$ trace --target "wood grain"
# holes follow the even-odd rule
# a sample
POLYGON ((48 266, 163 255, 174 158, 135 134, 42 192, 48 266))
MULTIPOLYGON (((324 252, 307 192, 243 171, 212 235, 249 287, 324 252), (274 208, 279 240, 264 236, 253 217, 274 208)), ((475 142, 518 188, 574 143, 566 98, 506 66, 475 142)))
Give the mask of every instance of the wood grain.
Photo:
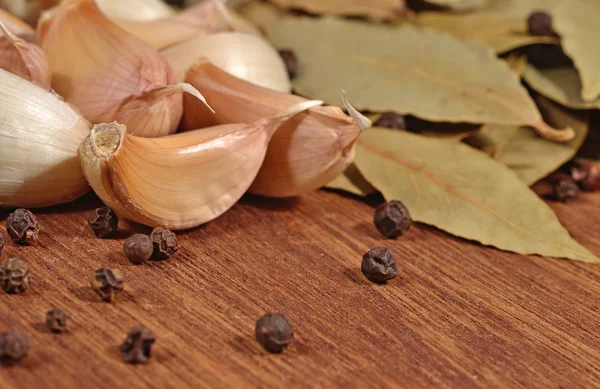
MULTIPOLYGON (((248 197, 221 218, 201 228, 180 234, 181 249, 171 260, 135 266, 120 253, 123 241, 133 231, 149 231, 123 222, 119 239, 101 240, 94 238, 86 223, 89 211, 100 203, 91 195, 74 204, 36 212, 44 228, 38 246, 20 247, 8 242, 2 259, 18 255, 30 265, 32 276, 31 288, 23 295, 0 295, 0 331, 13 327, 24 331, 32 342, 29 357, 14 367, 0 367, 0 388, 393 388, 588 388, 600 386, 600 267, 575 262, 514 255, 454 238, 433 228, 417 225, 404 237, 392 242, 378 235, 371 223, 373 208, 359 200, 321 191, 296 200, 277 201, 248 197), (295 342, 281 355, 267 355, 252 338, 256 318, 268 311, 284 311, 295 328, 295 342), (371 284, 359 273, 362 252, 376 246, 390 246, 399 261, 400 277, 383 286, 371 284), (146 365, 133 366, 123 363, 117 350, 128 330, 141 322, 158 334, 151 361, 146 365), (103 265, 124 270, 127 288, 112 304, 101 302, 88 286, 92 272, 103 265), (65 308, 70 318, 68 334, 48 334, 43 327, 44 313, 53 307, 65 308)), ((600 195, 585 194, 574 205, 551 204, 573 236, 600 255, 600 195)))

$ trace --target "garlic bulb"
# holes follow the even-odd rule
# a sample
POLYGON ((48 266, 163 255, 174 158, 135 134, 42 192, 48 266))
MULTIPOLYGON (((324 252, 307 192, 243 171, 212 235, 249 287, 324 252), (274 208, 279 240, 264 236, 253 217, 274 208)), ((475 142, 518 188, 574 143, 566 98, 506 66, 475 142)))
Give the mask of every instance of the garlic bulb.
POLYGON ((34 29, 25 22, 0 8, 0 21, 5 25, 8 30, 13 32, 17 36, 27 41, 31 42, 35 41, 35 33, 34 29))
MULTIPOLYGON (((326 184, 343 172, 352 161, 354 156, 354 144, 362 130, 370 126, 370 121, 352 108, 345 100, 350 116, 345 115, 341 109, 336 107, 317 107, 303 113, 283 124, 271 140, 263 166, 250 189, 251 193, 274 197, 286 197, 298 195, 318 188, 326 184)), ((192 129, 226 123, 251 122, 261 117, 268 117, 283 107, 302 102, 304 98, 263 88, 237 78, 219 69, 205 60, 199 60, 186 75, 186 80, 201 91, 209 100, 216 113, 211 113, 191 99, 184 98, 184 129, 192 129)))
POLYGON ((73 109, 54 94, 43 89, 16 75, 0 69, 0 207, 42 207, 72 201, 88 191, 89 186, 82 172, 77 155, 77 149, 82 140, 90 134, 90 124, 73 109))
POLYGON ((40 23, 38 30, 40 44, 47 56, 52 74, 52 86, 66 101, 75 105, 86 119, 93 123, 109 122, 117 120, 127 126, 130 132, 138 136, 153 137, 166 135, 175 131, 182 116, 182 90, 204 100, 198 91, 185 84, 175 84, 172 69, 156 50, 118 27, 102 14, 93 0, 65 0, 57 9, 46 15, 40 23))
POLYGON ((27 42, 11 33, 1 21, 0 24, 0 31, 5 35, 0 38, 0 68, 10 72, 34 83, 47 90, 50 90, 50 73, 47 60, 45 55, 41 48, 34 44, 27 42))
POLYGON ((308 101, 295 106, 276 116, 259 120, 251 124, 230 124, 153 139, 142 138, 127 134, 126 127, 117 123, 95 125, 89 137, 84 140, 79 149, 82 168, 90 184, 98 196, 121 217, 147 225, 167 227, 176 230, 191 228, 212 220, 226 211, 247 191, 263 161, 269 140, 279 125, 290 117, 321 102, 308 101))
POLYGON ((173 68, 177 79, 183 81, 185 74, 192 64, 202 57, 207 58, 212 64, 237 77, 258 85, 283 92, 290 92, 291 86, 286 67, 278 52, 272 46, 259 36, 236 32, 223 32, 204 36, 200 36, 163 50, 161 53, 173 68))
POLYGON ((114 22, 126 31, 144 41, 157 49, 162 49, 197 36, 230 29, 229 19, 226 9, 220 0, 210 0, 201 3, 175 14, 168 18, 146 21, 135 21, 119 19, 113 19, 114 22))
POLYGON ((111 19, 115 19, 137 21, 147 21, 167 18, 173 15, 176 12, 161 0, 96 0, 97 5, 104 14, 111 19))

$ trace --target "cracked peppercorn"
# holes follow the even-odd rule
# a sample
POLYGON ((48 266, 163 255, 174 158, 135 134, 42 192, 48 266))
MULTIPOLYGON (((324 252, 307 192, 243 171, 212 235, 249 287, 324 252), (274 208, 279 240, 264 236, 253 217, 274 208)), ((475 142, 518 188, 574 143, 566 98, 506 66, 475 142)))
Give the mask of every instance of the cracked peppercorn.
POLYGON ((154 248, 152 240, 148 236, 141 234, 135 234, 126 240, 123 246, 123 250, 125 255, 132 263, 136 264, 140 264, 149 259, 152 255, 154 248))
POLYGON ((369 280, 375 283, 383 283, 396 277, 398 273, 398 269, 392 252, 386 248, 379 247, 371 250, 364 254, 362 259, 361 270, 364 276, 369 280))
POLYGON ((580 192, 579 188, 575 182, 568 180, 560 181, 553 186, 553 197, 555 200, 567 203, 575 201, 578 197, 580 192))
POLYGON ((49 330, 54 333, 60 333, 66 330, 67 319, 66 315, 64 311, 60 309, 53 309, 48 311, 46 315, 46 325, 49 330))
POLYGON ((119 269, 100 268, 95 273, 91 282, 91 286, 96 293, 101 297, 103 301, 109 302, 113 300, 116 294, 123 290, 124 285, 123 274, 119 269))
POLYGON ((556 32, 554 31, 553 26, 552 16, 548 13, 544 11, 535 11, 530 14, 527 20, 527 24, 528 30, 529 35, 538 36, 557 36, 556 32))
POLYGON ((20 258, 10 258, 0 263, 0 285, 4 292, 8 294, 16 294, 25 292, 29 286, 29 272, 28 267, 20 258))
POLYGON ((20 332, 15 330, 8 330, 0 335, 0 359, 2 363, 10 365, 16 363, 24 358, 27 354, 29 347, 28 339, 20 332))
POLYGON ((374 214, 374 223, 379 232, 384 236, 388 238, 393 239, 408 232, 412 224, 412 219, 408 209, 401 201, 393 200, 383 204, 377 208, 374 214))
POLYGON ((256 339, 269 353, 280 353, 291 343, 294 334, 293 329, 286 317, 281 313, 268 313, 261 317, 256 323, 255 332, 256 339))
POLYGON ((153 251, 153 256, 155 259, 162 260, 169 258, 171 256, 178 250, 179 246, 175 233, 167 229, 157 227, 151 232, 150 237, 152 241, 154 250, 153 251))
POLYGON ((401 115, 394 112, 384 112, 373 124, 373 126, 394 129, 401 129, 405 130, 407 128, 405 116, 401 115))
POLYGON ((127 363, 137 364, 146 362, 151 356, 151 349, 156 340, 155 334, 149 329, 141 325, 136 327, 135 327, 128 333, 127 337, 120 347, 120 351, 123 358, 127 363))
POLYGON ((23 209, 18 209, 9 215, 6 221, 6 229, 10 238, 17 244, 26 245, 36 242, 38 238, 39 226, 37 218, 29 210, 23 209))
POLYGON ((107 207, 103 207, 94 210, 90 216, 88 222, 94 233, 98 238, 105 238, 109 237, 117 231, 118 227, 118 217, 111 208, 107 207))
POLYGON ((297 75, 298 63, 296 55, 294 51, 290 49, 279 49, 279 53, 286 67, 290 79, 294 79, 297 75))

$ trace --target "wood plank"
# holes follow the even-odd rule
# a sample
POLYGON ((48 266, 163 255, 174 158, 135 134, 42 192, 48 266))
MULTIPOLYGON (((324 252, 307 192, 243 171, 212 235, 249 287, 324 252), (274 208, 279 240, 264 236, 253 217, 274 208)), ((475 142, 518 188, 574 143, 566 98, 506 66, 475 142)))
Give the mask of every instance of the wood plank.
MULTIPOLYGON (((600 381, 600 296, 600 267, 567 261, 513 255, 454 238, 433 228, 417 225, 404 237, 392 242, 378 235, 371 223, 373 208, 360 200, 322 191, 294 200, 279 201, 248 197, 221 218, 202 227, 179 235, 182 248, 171 260, 135 266, 121 254, 122 242, 133 231, 149 232, 146 228, 121 223, 123 230, 117 240, 97 240, 85 222, 90 210, 100 203, 91 195, 73 204, 36 212, 43 226, 39 246, 19 247, 7 242, 3 259, 17 255, 29 264, 32 275, 31 287, 24 295, 0 295, 0 331, 14 326, 27 334, 31 343, 30 355, 17 366, 0 368, 0 388, 204 388, 219 387, 242 388, 347 388, 351 387, 454 388, 580 388, 597 386, 600 381), (295 342, 281 355, 268 355, 252 338, 256 318, 268 311, 283 311, 295 326, 295 342), (363 252, 375 246, 390 246, 399 261, 400 276, 385 286, 370 284, 359 271, 363 252), (117 349, 128 330, 141 322, 158 334, 151 361, 142 367, 123 364, 117 349), (101 302, 88 285, 92 273, 102 265, 124 270, 127 289, 111 304, 101 302), (64 308, 70 318, 68 334, 50 335, 43 328, 44 313, 53 307, 64 308)), ((585 194, 574 205, 551 204, 575 238, 600 255, 600 195, 585 194)))

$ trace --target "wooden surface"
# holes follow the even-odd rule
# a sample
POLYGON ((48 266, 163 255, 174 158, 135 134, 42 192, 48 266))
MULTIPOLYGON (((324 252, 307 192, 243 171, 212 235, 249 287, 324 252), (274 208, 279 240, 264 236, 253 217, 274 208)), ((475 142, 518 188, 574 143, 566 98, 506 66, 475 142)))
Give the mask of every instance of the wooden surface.
MULTIPOLYGON (((600 266, 508 254, 451 237, 435 229, 417 224, 408 235, 393 242, 379 236, 371 223, 372 207, 355 199, 321 191, 289 202, 248 198, 214 223, 180 235, 181 249, 171 260, 134 266, 120 253, 126 230, 115 240, 94 239, 86 223, 88 213, 98 202, 92 195, 72 205, 37 212, 44 229, 38 246, 21 248, 8 242, 2 259, 18 255, 29 264, 32 275, 31 287, 24 295, 0 295, 0 331, 13 326, 25 332, 31 341, 30 355, 16 367, 0 367, 0 388, 425 388, 587 388, 600 387, 600 266), (252 338, 256 318, 268 311, 280 311, 288 315, 295 329, 295 341, 282 355, 268 355, 252 338), (400 276, 384 287, 368 282, 359 271, 362 252, 377 245, 392 248, 399 262, 400 276), (158 337, 150 363, 142 366, 124 365, 117 350, 128 329, 140 323, 154 330, 158 337), (124 270, 127 288, 112 304, 101 302, 88 285, 92 272, 103 265, 124 270), (44 313, 52 307, 64 308, 70 317, 70 333, 59 335, 48 334, 43 327, 44 313)), ((572 234, 595 253, 600 255, 600 194, 587 194, 573 205, 552 204, 572 234)))

